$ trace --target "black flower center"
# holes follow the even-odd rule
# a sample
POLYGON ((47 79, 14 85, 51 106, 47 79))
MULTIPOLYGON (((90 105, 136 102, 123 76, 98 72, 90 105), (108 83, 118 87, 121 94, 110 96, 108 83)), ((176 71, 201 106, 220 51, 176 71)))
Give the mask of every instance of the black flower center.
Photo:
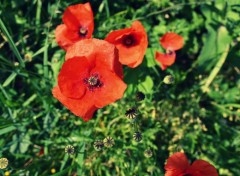
POLYGON ((87 86, 90 91, 94 91, 94 89, 102 87, 103 83, 100 81, 99 76, 98 74, 93 74, 89 77, 84 79, 84 82, 87 86))
POLYGON ((88 32, 87 28, 83 27, 80 27, 79 31, 79 35, 82 37, 85 37, 86 36, 88 32))
POLYGON ((124 36, 123 39, 123 45, 127 46, 128 47, 133 46, 135 43, 135 39, 133 35, 126 35, 128 36, 124 36))

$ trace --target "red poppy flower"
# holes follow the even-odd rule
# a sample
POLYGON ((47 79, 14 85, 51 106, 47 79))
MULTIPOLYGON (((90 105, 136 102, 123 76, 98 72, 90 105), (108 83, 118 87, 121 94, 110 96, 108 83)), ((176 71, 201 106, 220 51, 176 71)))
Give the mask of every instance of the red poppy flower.
POLYGON ((76 43, 70 47, 69 48, 66 54, 66 60, 78 56, 84 56, 88 58, 90 62, 96 58, 101 61, 101 63, 105 65, 111 70, 117 74, 120 78, 123 78, 123 72, 122 65, 119 61, 118 54, 118 52, 115 46, 106 41, 92 38, 94 39, 90 39, 82 40, 76 43))
POLYGON ((122 97, 125 90, 127 86, 122 80, 115 72, 114 70, 121 71, 120 66, 116 64, 115 60, 118 60, 118 54, 115 49, 114 45, 102 40, 92 39, 86 39, 78 42, 68 49, 65 62, 58 76, 58 85, 52 89, 53 96, 57 99, 72 112, 76 115, 82 117, 85 122, 92 118, 93 114, 96 110, 116 101, 122 97), (79 46, 82 50, 77 50, 79 46), (86 46, 82 48, 81 46, 86 46))
POLYGON ((93 37, 92 36, 93 30, 94 30, 94 26, 93 13, 89 2, 84 4, 80 4, 74 5, 67 7, 63 15, 62 21, 63 19, 64 24, 57 26, 55 33, 56 40, 60 47, 61 47, 66 50, 67 50, 69 46, 80 40, 93 37))
POLYGON ((172 32, 167 32, 161 39, 160 37, 160 42, 164 49, 166 49, 166 53, 164 53, 156 52, 155 57, 158 62, 160 62, 162 70, 164 70, 169 66, 170 66, 174 63, 176 58, 176 54, 175 51, 180 49, 183 47, 184 41, 183 37, 179 36, 179 35, 172 32))
POLYGON ((177 152, 168 158, 166 163, 165 168, 166 171, 165 176, 218 176, 218 174, 214 166, 207 162, 203 160, 195 160, 191 166, 185 154, 180 152, 177 152))
POLYGON ((146 31, 140 21, 134 21, 131 26, 132 27, 119 30, 111 31, 113 32, 109 33, 105 40, 115 45, 119 51, 119 60, 123 65, 127 65, 129 67, 134 68, 141 64, 144 57, 144 55, 146 51, 148 43, 146 31))

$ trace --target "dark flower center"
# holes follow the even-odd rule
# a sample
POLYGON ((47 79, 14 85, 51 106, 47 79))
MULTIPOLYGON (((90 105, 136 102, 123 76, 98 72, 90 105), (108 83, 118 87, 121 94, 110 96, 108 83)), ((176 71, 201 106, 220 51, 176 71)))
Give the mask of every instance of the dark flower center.
POLYGON ((98 78, 97 78, 93 76, 91 76, 88 80, 88 84, 92 86, 93 86, 97 85, 98 81, 98 78))
POLYGON ((128 36, 124 36, 123 41, 123 45, 128 46, 126 47, 133 46, 135 44, 135 40, 133 35, 126 35, 128 36))
POLYGON ((169 55, 171 55, 175 52, 172 50, 171 50, 167 49, 166 53, 169 55))
POLYGON ((103 83, 100 81, 99 76, 98 74, 93 74, 89 77, 84 79, 84 82, 87 86, 90 91, 94 91, 94 89, 102 87, 103 83))
POLYGON ((79 31, 79 35, 82 37, 85 37, 87 35, 88 31, 85 27, 80 27, 79 31))

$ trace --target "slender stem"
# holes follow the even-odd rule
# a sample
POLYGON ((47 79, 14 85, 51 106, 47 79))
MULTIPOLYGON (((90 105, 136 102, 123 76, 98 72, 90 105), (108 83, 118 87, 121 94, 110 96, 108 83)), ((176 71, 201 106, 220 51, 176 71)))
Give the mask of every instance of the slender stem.
POLYGON ((104 0, 106 13, 107 14, 107 18, 111 17, 110 16, 109 8, 108 1, 109 0, 104 0))
POLYGON ((210 85, 214 79, 217 75, 223 65, 224 64, 228 54, 229 50, 229 45, 227 45, 226 49, 223 53, 221 57, 214 68, 213 69, 206 81, 204 85, 202 87, 203 92, 207 92, 209 88, 210 85))

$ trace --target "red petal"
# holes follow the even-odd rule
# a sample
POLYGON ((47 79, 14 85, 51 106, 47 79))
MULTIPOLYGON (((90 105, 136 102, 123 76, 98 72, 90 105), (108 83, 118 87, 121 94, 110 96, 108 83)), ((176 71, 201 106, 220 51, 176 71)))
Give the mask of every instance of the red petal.
POLYGON ((165 169, 166 171, 165 176, 179 176, 180 174, 184 174, 187 169, 190 165, 185 154, 180 152, 178 152, 171 155, 167 160, 167 164, 166 162, 165 169))
POLYGON ((146 31, 140 21, 134 21, 132 24, 131 28, 127 28, 119 30, 113 31, 110 34, 109 32, 108 36, 104 39, 109 42, 115 44, 119 51, 119 59, 121 63, 128 66, 132 68, 134 68, 141 64, 144 57, 144 55, 146 51, 148 43, 146 31), (131 46, 127 46, 123 44, 124 38, 124 37, 128 36, 129 35, 133 36, 134 40, 135 40, 135 44, 131 46))
POLYGON ((168 67, 166 66, 172 66, 170 65, 174 64, 176 57, 176 53, 174 52, 170 53, 172 54, 167 54, 166 52, 166 54, 158 52, 156 52, 155 57, 156 61, 157 60, 160 64, 161 62, 162 70, 164 70, 168 67))
POLYGON ((82 40, 74 44, 73 46, 69 47, 69 48, 66 54, 66 60, 76 56, 82 56, 86 57, 89 61, 89 62, 93 62, 95 60, 99 60, 102 64, 107 66, 110 70, 115 72, 120 78, 123 78, 123 73, 122 66, 119 61, 118 58, 118 53, 114 45, 111 44, 103 40, 93 39, 85 39, 87 40, 82 40))
POLYGON ((91 72, 91 74, 98 73, 100 76, 100 80, 103 84, 103 86, 99 88, 94 90, 94 92, 89 91, 86 93, 92 95, 89 97, 94 97, 94 103, 96 107, 101 108, 116 101, 117 100, 123 97, 124 91, 126 90, 127 86, 116 74, 109 70, 99 64, 98 64, 96 68, 94 68, 91 72))
POLYGON ((93 114, 97 109, 93 104, 92 100, 91 102, 91 97, 85 96, 84 95, 82 99, 73 99, 65 97, 61 92, 58 86, 57 86, 53 88, 52 92, 53 96, 57 99, 67 108, 73 113, 77 116, 81 117, 84 121, 87 121, 91 119, 93 115, 93 114))
POLYGON ((195 176, 218 176, 217 170, 216 170, 214 166, 207 162, 203 160, 197 160, 193 162, 193 163, 188 169, 187 173, 191 174, 195 176))
POLYGON ((79 36, 77 32, 75 31, 69 30, 66 26, 65 24, 61 24, 63 25, 58 25, 55 31, 55 37, 57 42, 59 46, 65 50, 74 43, 79 40, 79 36))
POLYGON ((164 49, 170 50, 174 50, 174 51, 178 50, 182 48, 184 44, 184 40, 183 37, 175 33, 171 32, 167 32, 160 40, 160 42, 164 49))
POLYGON ((89 3, 85 3, 87 4, 80 4, 69 6, 65 11, 63 15, 63 21, 67 26, 69 29, 74 30, 79 30, 79 27, 84 27, 88 29, 88 39, 90 35, 91 37, 94 27, 93 14, 89 3))
POLYGON ((90 69, 91 69, 90 65, 85 57, 76 57, 66 61, 63 65, 61 70, 58 76, 58 84, 62 94, 67 97, 69 98, 73 98, 78 99, 82 97, 85 93, 86 89, 86 85, 84 83, 84 79, 87 78, 88 78, 90 69))

